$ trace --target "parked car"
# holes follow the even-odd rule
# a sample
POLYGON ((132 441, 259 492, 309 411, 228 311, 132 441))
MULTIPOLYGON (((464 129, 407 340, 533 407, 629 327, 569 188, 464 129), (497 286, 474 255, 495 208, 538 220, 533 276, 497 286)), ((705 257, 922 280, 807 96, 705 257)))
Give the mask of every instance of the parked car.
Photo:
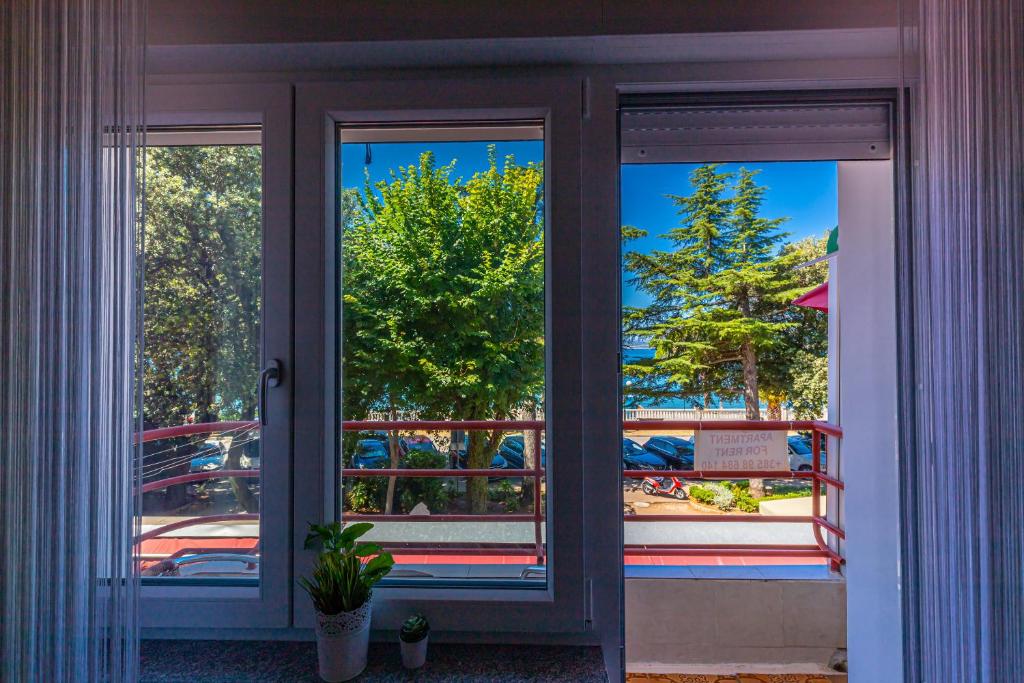
MULTIPOLYGON (((525 468, 524 446, 524 439, 522 435, 511 435, 504 438, 498 449, 498 454, 507 462, 510 469, 521 469, 525 468)), ((542 443, 540 448, 541 466, 545 466, 546 462, 546 446, 542 443)))
POLYGON ((415 450, 433 452, 437 451, 435 445, 431 439, 424 435, 413 435, 404 437, 399 440, 399 445, 403 455, 407 454, 411 450, 415 450))
POLYGON ((664 459, 672 469, 694 469, 694 444, 685 438, 673 436, 656 436, 648 440, 644 445, 645 450, 664 459))
MULTIPOLYGON (((793 436, 789 436, 787 440, 788 445, 789 465, 791 471, 808 471, 812 469, 812 460, 813 456, 811 438, 798 435, 793 436)), ((824 444, 823 443, 819 455, 820 465, 820 469, 824 470, 826 466, 826 457, 824 444)))
POLYGON ((189 472, 198 472, 218 470, 223 468, 225 464, 227 455, 221 447, 217 443, 206 442, 199 446, 190 463, 189 472))
MULTIPOLYGON (((518 469, 522 467, 512 464, 504 457, 499 446, 499 452, 495 453, 488 468, 495 469, 518 469)), ((453 463, 453 468, 458 469, 464 469, 468 468, 468 455, 466 449, 459 449, 454 452, 453 463)))
POLYGON ((390 455, 386 441, 382 441, 374 438, 367 438, 358 440, 352 460, 352 467, 362 469, 382 469, 388 467, 390 460, 390 455))
POLYGON ((653 452, 645 450, 645 448, 635 441, 628 438, 623 438, 622 449, 622 455, 623 469, 666 469, 668 465, 666 460, 661 456, 653 452))

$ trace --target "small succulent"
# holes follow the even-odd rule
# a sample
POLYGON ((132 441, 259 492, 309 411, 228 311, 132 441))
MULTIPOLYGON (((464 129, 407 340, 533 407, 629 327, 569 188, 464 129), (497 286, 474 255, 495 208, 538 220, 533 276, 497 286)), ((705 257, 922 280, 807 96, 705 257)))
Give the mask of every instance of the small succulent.
POLYGON ((426 618, 419 613, 408 618, 403 624, 400 633, 400 638, 403 642, 412 643, 418 642, 422 640, 428 635, 430 627, 426 618))

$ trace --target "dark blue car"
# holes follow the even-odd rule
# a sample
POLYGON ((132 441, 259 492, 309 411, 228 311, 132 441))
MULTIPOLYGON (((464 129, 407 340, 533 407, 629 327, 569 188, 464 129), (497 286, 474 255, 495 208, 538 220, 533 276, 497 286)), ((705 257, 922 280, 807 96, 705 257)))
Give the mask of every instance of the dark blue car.
MULTIPOLYGON (((524 446, 524 438, 520 435, 512 435, 504 438, 499 447, 498 453, 508 464, 508 468, 513 469, 521 469, 525 468, 524 446)), ((541 465, 543 468, 546 464, 546 448, 544 444, 541 444, 541 465)))
POLYGON ((370 438, 358 440, 352 462, 352 467, 362 469, 382 469, 388 466, 390 459, 388 447, 386 443, 378 439, 370 438))
POLYGON ((694 469, 694 444, 689 440, 674 436, 659 436, 650 438, 644 445, 645 450, 664 459, 672 469, 689 470, 694 469))
POLYGON ((667 469, 667 461, 662 457, 653 452, 645 450, 644 447, 633 440, 628 438, 623 438, 622 451, 622 455, 623 469, 667 469))

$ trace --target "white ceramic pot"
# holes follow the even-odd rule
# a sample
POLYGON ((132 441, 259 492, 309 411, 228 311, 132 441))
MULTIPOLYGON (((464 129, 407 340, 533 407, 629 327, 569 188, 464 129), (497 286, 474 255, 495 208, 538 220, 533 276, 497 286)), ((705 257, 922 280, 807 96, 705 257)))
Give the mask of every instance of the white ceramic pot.
POLYGON ((410 643, 404 641, 400 641, 401 654, 403 666, 408 669, 418 669, 425 664, 429 635, 418 641, 410 643))
POLYGON ((359 675, 366 667, 372 606, 372 602, 368 600, 364 605, 351 612, 344 612, 333 615, 327 615, 317 612, 317 625, 316 629, 319 673, 321 678, 329 683, 337 683, 349 680, 359 675))

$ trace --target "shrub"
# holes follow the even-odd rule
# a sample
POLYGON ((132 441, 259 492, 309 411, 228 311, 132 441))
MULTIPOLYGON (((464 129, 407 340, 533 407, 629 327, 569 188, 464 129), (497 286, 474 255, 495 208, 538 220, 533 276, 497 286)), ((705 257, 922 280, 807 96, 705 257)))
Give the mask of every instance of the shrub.
POLYGON ((711 490, 701 485, 691 485, 689 488, 689 496, 691 499, 704 504, 711 505, 713 504, 715 495, 711 490))
POLYGON ((495 502, 504 503, 506 512, 513 513, 519 509, 520 501, 520 494, 508 480, 502 480, 498 486, 490 491, 490 499, 495 502))
POLYGON ((386 478, 371 477, 373 478, 361 478, 353 482, 347 493, 348 509, 354 512, 363 513, 379 513, 383 511, 386 496, 387 484, 386 478))
POLYGON ((713 482, 707 482, 698 486, 691 486, 689 490, 689 497, 701 503, 715 506, 722 510, 731 510, 734 506, 736 497, 731 489, 727 486, 713 482))
MULTIPOLYGON (((431 512, 446 511, 451 496, 445 480, 434 478, 408 478, 399 480, 400 493, 399 500, 404 511, 408 512, 420 502, 424 503, 431 512)), ((434 450, 428 451, 413 449, 408 453, 403 462, 404 466, 411 469, 444 469, 447 465, 447 459, 445 455, 434 450)))

